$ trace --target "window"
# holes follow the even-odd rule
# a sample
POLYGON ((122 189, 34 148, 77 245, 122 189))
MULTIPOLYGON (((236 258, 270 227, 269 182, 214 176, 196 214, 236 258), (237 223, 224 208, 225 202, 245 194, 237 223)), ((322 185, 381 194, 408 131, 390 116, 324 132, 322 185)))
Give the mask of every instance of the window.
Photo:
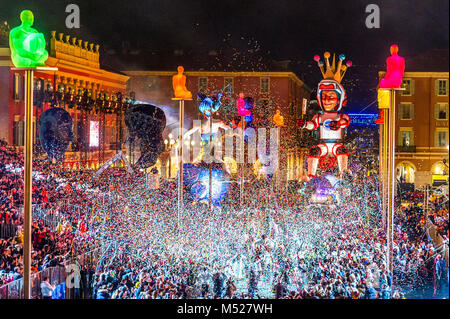
POLYGON ((16 115, 15 117, 14 115, 13 130, 13 145, 16 146, 23 146, 24 144, 24 122, 22 121, 20 121, 20 116, 16 115))
POLYGON ((403 92, 402 90, 402 95, 413 95, 414 93, 414 81, 410 79, 403 79, 403 82, 402 87, 406 89, 403 92))
POLYGON ((399 113, 398 113, 400 121, 401 120, 410 120, 414 118, 414 104, 408 103, 403 103, 399 104, 399 113))
POLYGON ((260 78, 260 92, 263 93, 269 93, 269 78, 260 78))
POLYGON ((410 144, 411 136, 411 132, 407 131, 402 131, 401 134, 401 146, 409 146, 410 144))
POLYGON ((448 80, 437 80, 436 83, 436 94, 440 96, 444 96, 448 95, 448 80))
POLYGON ((20 100, 21 94, 21 78, 20 74, 16 73, 14 75, 14 89, 13 94, 14 100, 20 100))
POLYGON ((448 120, 449 118, 449 104, 443 103, 437 103, 439 104, 435 104, 434 115, 435 119, 438 120, 448 120))
POLYGON ((198 88, 199 92, 203 93, 207 90, 208 82, 208 78, 204 77, 200 77, 198 83, 198 88))
POLYGON ((414 129, 410 128, 401 127, 398 134, 398 146, 414 146, 414 137, 413 130, 414 129))
POLYGON ((448 132, 446 128, 437 128, 435 132, 435 147, 446 147, 448 143, 448 132))
POLYGON ((89 146, 92 147, 98 147, 99 145, 99 139, 100 135, 99 128, 99 122, 97 121, 90 121, 89 134, 89 146))
POLYGON ((224 93, 232 93, 234 90, 234 83, 233 78, 225 78, 224 81, 224 93))

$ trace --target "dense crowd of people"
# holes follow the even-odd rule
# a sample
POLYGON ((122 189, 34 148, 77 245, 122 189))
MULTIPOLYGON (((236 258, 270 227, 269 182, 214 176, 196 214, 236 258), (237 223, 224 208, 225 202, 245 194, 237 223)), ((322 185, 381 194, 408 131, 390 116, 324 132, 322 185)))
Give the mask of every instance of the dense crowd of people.
MULTIPOLYGON (((82 298, 110 299, 247 298, 328 299, 369 299, 412 298, 420 296, 411 293, 432 288, 432 295, 439 297, 448 285, 448 268, 442 255, 424 234, 424 213, 418 205, 400 209, 395 221, 393 278, 389 273, 386 257, 387 246, 383 230, 379 228, 381 216, 377 213, 376 180, 355 175, 350 194, 344 194, 330 206, 308 205, 308 190, 299 191, 273 188, 271 182, 255 179, 246 183, 245 208, 240 208, 237 192, 233 188, 221 207, 210 211, 206 202, 193 203, 186 192, 186 215, 177 215, 177 183, 163 181, 158 190, 151 190, 146 186, 142 175, 131 176, 122 171, 108 170, 97 179, 92 179, 89 172, 60 170, 56 165, 38 158, 34 163, 35 173, 33 195, 33 204, 48 214, 38 215, 32 226, 33 255, 32 271, 36 272, 49 267, 62 265, 66 260, 100 245, 105 248, 98 260, 82 265, 81 286, 72 296, 82 298), (58 217, 57 224, 49 223, 48 212, 58 217)), ((0 211, 2 223, 13 223, 19 227, 17 234, 0 240, 0 285, 22 277, 22 250, 23 236, 20 228, 23 222, 19 209, 23 200, 23 189, 22 153, 1 142, 0 147, 0 211)), ((448 240, 448 210, 442 205, 428 216, 448 240)))
MULTIPOLYGON (((13 224, 15 232, 4 238, 0 238, 0 286, 22 277, 23 271, 23 216, 20 211, 23 204, 23 153, 15 148, 9 147, 4 141, 0 141, 0 225, 7 225, 13 224)), ((69 254, 75 253, 74 241, 77 227, 82 216, 76 217, 77 212, 66 209, 59 215, 63 215, 59 227, 50 228, 45 217, 43 219, 35 218, 32 227, 33 262, 31 267, 32 273, 61 264, 69 254)), ((33 170, 37 173, 33 179, 33 206, 45 213, 52 209, 59 213, 59 203, 66 201, 80 205, 86 204, 89 200, 85 195, 70 187, 63 187, 59 181, 62 177, 66 179, 65 185, 74 185, 74 181, 86 178, 84 173, 74 172, 69 175, 58 171, 52 164, 38 158, 33 163, 33 170)), ((75 249, 81 249, 82 245, 87 246, 78 235, 75 249)))

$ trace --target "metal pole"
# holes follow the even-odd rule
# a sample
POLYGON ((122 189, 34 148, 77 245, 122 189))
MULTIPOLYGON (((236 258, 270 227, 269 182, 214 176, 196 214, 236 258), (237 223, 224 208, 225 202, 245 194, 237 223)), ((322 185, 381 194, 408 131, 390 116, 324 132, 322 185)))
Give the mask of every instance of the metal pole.
POLYGON ((387 229, 387 211, 388 185, 388 179, 387 179, 389 172, 389 165, 388 161, 389 157, 389 146, 388 148, 390 142, 389 137, 389 130, 388 132, 389 126, 389 108, 384 110, 385 117, 383 127, 383 151, 382 149, 383 159, 382 179, 383 183, 383 212, 384 224, 383 230, 386 231, 387 229))
POLYGON ((240 142, 241 150, 241 155, 242 163, 240 163, 240 203, 241 211, 244 207, 244 202, 243 198, 244 194, 244 154, 245 134, 244 130, 245 124, 245 116, 241 116, 241 144, 240 142))
POLYGON ((379 127, 379 176, 378 174, 379 181, 379 185, 378 189, 381 196, 380 195, 381 200, 382 216, 382 226, 384 230, 385 228, 385 212, 384 195, 384 191, 383 178, 384 170, 383 172, 384 167, 383 156, 384 156, 383 152, 384 140, 383 142, 384 132, 384 124, 380 124, 379 127))
POLYGON ((31 235, 32 209, 32 151, 33 131, 32 127, 33 109, 33 70, 27 69, 25 72, 25 79, 26 83, 25 88, 25 135, 24 160, 25 164, 24 177, 25 181, 24 190, 25 199, 24 200, 24 228, 23 232, 24 236, 23 257, 24 263, 23 275, 24 289, 24 299, 31 299, 31 252, 32 248, 31 235))
MULTIPOLYGON (((388 160, 384 162, 386 171, 383 178, 384 183, 385 195, 387 202, 385 203, 386 207, 386 226, 385 230, 386 234, 387 250, 386 255, 387 269, 388 273, 390 268, 389 247, 389 234, 390 222, 389 224, 390 209, 388 203, 390 198, 391 186, 390 182, 388 178, 390 175, 391 166, 391 162, 388 160)), ((389 155, 391 139, 390 132, 391 132, 390 125, 391 124, 390 119, 390 109, 385 109, 385 120, 387 132, 386 131, 385 148, 386 153, 385 159, 389 159, 389 155)))
POLYGON ((168 178, 171 179, 171 164, 172 166, 171 159, 171 155, 172 149, 170 146, 169 151, 169 165, 168 174, 168 178))
MULTIPOLYGON (((209 208, 211 212, 212 210, 212 160, 211 163, 209 165, 209 208)), ((209 139, 209 143, 210 147, 209 150, 211 153, 212 141, 212 104, 210 107, 209 127, 209 134, 210 132, 209 139)))
POLYGON ((184 105, 184 100, 182 99, 180 100, 179 101, 179 144, 178 149, 179 159, 178 194, 178 224, 180 221, 180 215, 183 209, 184 204, 183 197, 183 139, 184 105))
POLYGON ((390 166, 391 167, 389 179, 390 179, 390 192, 388 210, 389 213, 388 218, 388 242, 389 264, 389 271, 391 278, 392 283, 391 286, 391 291, 393 288, 393 238, 394 234, 393 232, 393 228, 395 209, 395 182, 396 178, 395 163, 395 102, 395 92, 392 88, 391 91, 390 126, 390 166))

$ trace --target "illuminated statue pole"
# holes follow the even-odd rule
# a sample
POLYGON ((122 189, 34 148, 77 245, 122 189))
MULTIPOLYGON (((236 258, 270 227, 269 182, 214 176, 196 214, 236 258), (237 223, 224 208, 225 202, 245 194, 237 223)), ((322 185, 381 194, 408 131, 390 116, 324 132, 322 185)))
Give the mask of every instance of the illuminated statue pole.
MULTIPOLYGON (((284 125, 284 118, 281 114, 279 109, 277 109, 275 114, 273 117, 273 122, 277 128, 277 144, 279 148, 280 146, 280 135, 281 127, 285 126, 284 125)), ((277 169, 276 176, 276 188, 278 191, 279 179, 279 169, 277 169)))
POLYGON ((11 58, 15 67, 11 70, 25 71, 25 134, 24 157, 24 199, 23 258, 24 262, 23 267, 23 275, 24 299, 31 299, 31 258, 32 242, 31 234, 32 212, 32 179, 33 123, 33 79, 34 71, 55 71, 58 69, 45 66, 45 62, 48 57, 48 53, 45 49, 45 40, 43 35, 31 27, 34 21, 34 17, 32 11, 25 10, 20 13, 21 25, 12 29, 9 36, 9 41, 11 52, 11 58))
MULTIPOLYGON (((209 208, 212 213, 212 160, 209 166, 209 208)), ((210 116, 208 117, 209 123, 209 134, 210 132, 209 139, 209 144, 212 148, 212 116, 213 112, 212 108, 213 104, 211 104, 210 109, 210 116)), ((210 150, 211 152, 211 147, 210 150)))
POLYGON ((405 66, 405 62, 404 58, 398 55, 398 46, 393 44, 390 48, 391 56, 387 58, 386 62, 387 66, 387 71, 385 77, 380 80, 378 95, 379 107, 383 109, 384 119, 384 125, 387 126, 387 139, 383 145, 386 145, 387 150, 385 160, 386 160, 387 172, 386 177, 382 182, 387 184, 386 226, 387 240, 387 257, 388 271, 392 280, 391 287, 391 292, 393 287, 393 245, 394 235, 393 228, 395 209, 395 187, 396 183, 395 156, 395 149, 396 125, 395 121, 396 109, 395 95, 397 91, 406 90, 401 88, 405 66))
POLYGON ((183 190, 183 150, 184 108, 184 102, 187 100, 192 100, 192 96, 191 92, 187 90, 186 85, 186 77, 187 76, 183 75, 184 69, 181 65, 177 69, 178 73, 172 77, 173 88, 175 97, 171 100, 175 100, 179 101, 179 131, 178 136, 179 140, 178 153, 179 158, 178 159, 179 164, 178 181, 178 225, 180 222, 180 216, 182 211, 184 207, 183 190))
POLYGON ((244 205, 244 166, 245 142, 245 116, 250 116, 251 114, 250 110, 247 110, 245 107, 244 93, 240 91, 239 97, 236 101, 236 105, 238 112, 239 117, 240 115, 240 124, 241 128, 240 135, 241 156, 240 157, 243 162, 240 165, 240 208, 243 209, 244 205))
POLYGON ((244 205, 244 170, 245 144, 245 116, 241 116, 241 137, 240 135, 241 141, 240 143, 241 147, 241 155, 240 157, 242 161, 240 164, 240 206, 241 210, 243 209, 244 205))

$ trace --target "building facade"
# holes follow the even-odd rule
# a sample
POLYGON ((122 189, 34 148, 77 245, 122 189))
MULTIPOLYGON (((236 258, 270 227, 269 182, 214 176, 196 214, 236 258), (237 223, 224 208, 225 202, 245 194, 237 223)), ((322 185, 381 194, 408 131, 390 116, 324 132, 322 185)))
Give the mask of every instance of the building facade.
MULTIPOLYGON (((241 92, 254 99, 255 105, 253 111, 256 127, 273 127, 272 118, 278 108, 284 118, 285 127, 281 127, 279 160, 280 180, 292 180, 300 178, 301 170, 303 166, 301 160, 303 151, 300 147, 300 141, 296 139, 297 133, 296 121, 300 116, 303 103, 309 103, 311 90, 293 72, 219 72, 197 71, 184 71, 187 78, 186 88, 193 93, 193 101, 185 101, 185 120, 184 127, 191 128, 193 120, 203 118, 198 110, 197 91, 209 95, 216 94, 219 90, 223 90, 225 96, 221 99, 222 104, 217 115, 224 121, 228 121, 237 118, 237 112, 235 102, 241 92)), ((172 128, 178 127, 178 106, 176 102, 171 100, 173 96, 172 77, 177 71, 121 71, 131 77, 128 83, 128 91, 134 91, 137 100, 147 102, 159 106, 165 111, 167 119, 167 128, 165 132, 166 139, 172 128)), ((163 156, 162 167, 168 165, 169 159, 163 156)), ((172 177, 176 176, 176 167, 171 172, 172 177)), ((177 165, 177 161, 172 159, 172 167, 177 165)))
MULTIPOLYGON (((436 186, 448 181, 449 119, 449 72, 405 72, 403 80, 404 91, 397 92, 396 101, 396 161, 397 177, 400 183, 413 183, 417 189, 427 184, 436 186)), ((379 75, 384 77, 384 71, 379 75)))
MULTIPOLYGON (((45 64, 51 67, 58 67, 57 71, 46 72, 40 71, 34 72, 34 99, 33 122, 35 143, 38 143, 38 126, 39 116, 50 107, 60 107, 69 112, 73 120, 74 139, 65 155, 64 164, 66 168, 96 168, 116 153, 121 147, 124 131, 122 106, 126 91, 126 83, 129 77, 121 73, 105 70, 100 67, 100 59, 99 46, 59 33, 52 31, 49 43, 49 57, 45 64)), ((0 138, 5 140, 11 145, 19 147, 23 146, 24 138, 24 72, 13 70, 9 48, 0 48, 0 138)))

